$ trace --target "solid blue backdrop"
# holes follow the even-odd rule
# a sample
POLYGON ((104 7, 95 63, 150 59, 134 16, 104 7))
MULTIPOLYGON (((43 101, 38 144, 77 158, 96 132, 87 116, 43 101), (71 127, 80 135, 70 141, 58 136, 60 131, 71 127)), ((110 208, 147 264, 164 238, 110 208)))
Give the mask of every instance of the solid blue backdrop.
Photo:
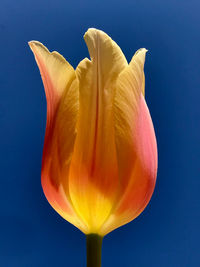
POLYGON ((0 133, 0 165, 1 169, 0 190, 0 267, 80 267, 85 266, 85 237, 80 231, 60 217, 51 207, 46 200, 40 184, 40 171, 46 119, 46 102, 42 82, 32 53, 26 43, 31 40, 41 41, 51 50, 57 50, 75 67, 88 53, 83 38, 84 33, 90 26, 104 30, 118 43, 129 61, 138 48, 145 47, 149 50, 145 64, 146 82, 146 100, 152 116, 157 137, 159 156, 158 178, 154 194, 150 203, 143 213, 134 221, 114 231, 105 237, 103 245, 103 267, 117 266, 134 267, 200 267, 199 245, 200 235, 200 201, 199 197, 200 183, 200 72, 200 2, 193 0, 188 1, 132 0, 73 1, 61 0, 53 1, 1 0, 0 19, 0 133))

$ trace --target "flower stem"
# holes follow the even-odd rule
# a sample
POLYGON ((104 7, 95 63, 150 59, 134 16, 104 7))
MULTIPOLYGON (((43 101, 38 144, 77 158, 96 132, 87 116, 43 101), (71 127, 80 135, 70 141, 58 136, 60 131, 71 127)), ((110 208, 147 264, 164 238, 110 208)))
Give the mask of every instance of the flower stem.
POLYGON ((87 267, 101 267, 101 253, 102 243, 103 237, 96 234, 89 234, 86 236, 87 254, 87 267))

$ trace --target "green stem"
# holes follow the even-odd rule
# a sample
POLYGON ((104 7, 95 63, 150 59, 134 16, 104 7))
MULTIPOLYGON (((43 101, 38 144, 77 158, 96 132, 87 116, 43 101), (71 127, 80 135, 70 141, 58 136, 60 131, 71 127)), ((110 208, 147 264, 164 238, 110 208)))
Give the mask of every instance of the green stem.
POLYGON ((101 253, 102 243, 103 237, 96 234, 88 234, 90 235, 86 235, 87 254, 87 267, 101 267, 101 253))

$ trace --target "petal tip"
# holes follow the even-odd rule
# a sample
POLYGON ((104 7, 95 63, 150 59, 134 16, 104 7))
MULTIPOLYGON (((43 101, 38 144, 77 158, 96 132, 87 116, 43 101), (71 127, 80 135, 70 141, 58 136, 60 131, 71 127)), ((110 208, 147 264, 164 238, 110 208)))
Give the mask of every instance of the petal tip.
POLYGON ((29 40, 28 44, 31 48, 32 47, 36 45, 38 45, 38 43, 41 44, 37 41, 34 40, 30 41, 29 40))
POLYGON ((93 35, 92 34, 97 32, 101 30, 98 30, 98 29, 91 27, 93 28, 87 28, 89 29, 85 32, 84 36, 84 40, 87 36, 93 35))
POLYGON ((34 45, 35 41, 29 41, 28 44, 31 50, 33 50, 34 45))
POLYGON ((103 37, 107 37, 111 38, 103 31, 95 28, 90 28, 85 32, 84 36, 84 40, 87 42, 88 39, 92 39, 93 37, 94 35, 94 37, 99 36, 103 37))
POLYGON ((148 50, 145 48, 141 48, 137 50, 132 58, 130 62, 130 66, 132 66, 136 64, 139 64, 142 69, 144 68, 145 58, 146 60, 146 54, 148 50))
POLYGON ((49 52, 47 48, 40 42, 39 41, 31 40, 33 41, 29 41, 28 44, 32 51, 37 48, 43 49, 49 52))
POLYGON ((145 54, 149 51, 145 48, 141 48, 137 50, 135 54, 136 55, 140 54, 147 55, 145 54))

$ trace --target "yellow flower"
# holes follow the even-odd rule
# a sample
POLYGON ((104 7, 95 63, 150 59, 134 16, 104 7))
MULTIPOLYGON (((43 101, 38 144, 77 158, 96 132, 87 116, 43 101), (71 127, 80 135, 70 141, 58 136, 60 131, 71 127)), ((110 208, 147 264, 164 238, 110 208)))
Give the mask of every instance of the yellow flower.
POLYGON ((54 209, 65 219, 77 227, 86 234, 92 233, 103 236, 120 226, 129 222, 138 216, 148 204, 154 189, 157 170, 157 151, 156 140, 152 122, 144 97, 144 88, 145 80, 143 71, 146 51, 144 48, 137 51, 129 64, 117 44, 107 35, 102 31, 91 28, 85 33, 84 38, 89 50, 91 61, 87 58, 81 61, 75 70, 59 53, 55 52, 50 53, 47 48, 37 41, 33 41, 29 43, 33 52, 41 74, 45 90, 47 102, 47 118, 45 139, 42 164, 42 185, 46 198, 54 209))

